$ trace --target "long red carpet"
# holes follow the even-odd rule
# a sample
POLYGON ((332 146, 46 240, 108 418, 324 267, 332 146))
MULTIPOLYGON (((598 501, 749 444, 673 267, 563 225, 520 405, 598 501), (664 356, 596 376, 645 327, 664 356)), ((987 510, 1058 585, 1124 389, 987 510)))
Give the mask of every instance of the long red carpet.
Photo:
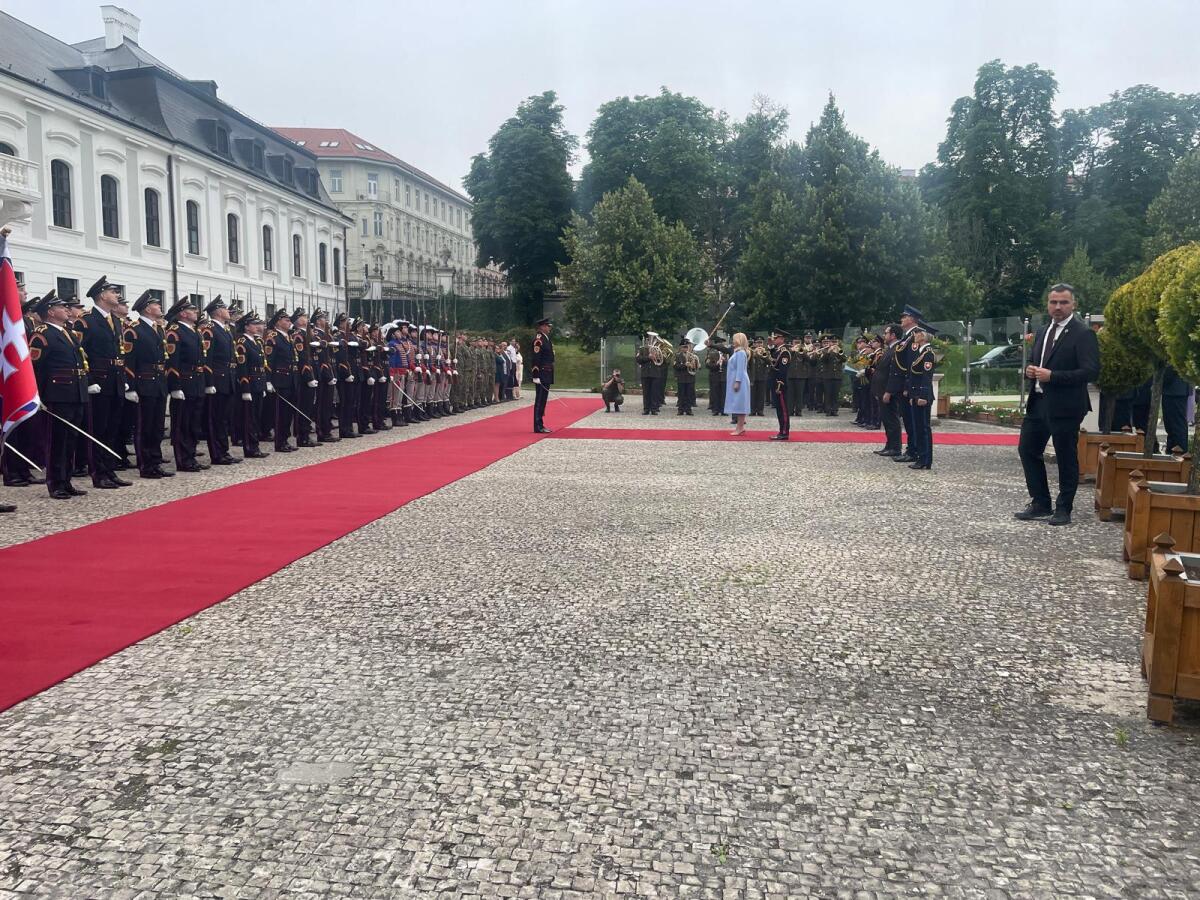
MULTIPOLYGON (((726 430, 613 428, 571 428, 555 432, 551 437, 555 439, 680 441, 718 441, 741 442, 766 441, 773 435, 771 431, 747 431, 744 435, 735 437, 726 430)), ((879 431, 793 431, 789 434, 791 443, 834 443, 883 444, 883 433, 879 431)), ((1017 446, 1019 435, 1015 433, 938 433, 933 434, 935 445, 1010 446, 1017 446)))
MULTIPOLYGON (((532 432, 532 411, 525 408, 398 443, 190 497, 0 550, 0 711, 7 708, 110 655, 227 598, 302 557, 420 497, 483 468, 542 439, 532 432), (221 536, 221 552, 196 556, 206 536, 221 536)), ((547 426, 557 430, 599 409, 600 399, 557 399, 546 409, 547 426)))

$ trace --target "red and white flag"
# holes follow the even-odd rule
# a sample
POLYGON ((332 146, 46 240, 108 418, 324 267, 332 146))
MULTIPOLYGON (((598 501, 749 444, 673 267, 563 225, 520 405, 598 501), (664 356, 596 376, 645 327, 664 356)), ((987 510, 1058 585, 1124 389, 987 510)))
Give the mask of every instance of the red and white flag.
POLYGON ((6 236, 0 233, 0 406, 3 418, 0 424, 0 436, 7 436, 12 429, 36 413, 40 403, 36 380, 26 338, 17 285, 11 259, 8 253, 6 236))

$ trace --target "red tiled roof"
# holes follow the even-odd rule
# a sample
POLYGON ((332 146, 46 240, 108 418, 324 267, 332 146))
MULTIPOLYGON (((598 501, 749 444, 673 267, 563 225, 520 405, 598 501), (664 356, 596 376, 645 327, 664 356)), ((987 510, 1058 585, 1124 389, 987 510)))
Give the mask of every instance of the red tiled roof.
POLYGON ((387 152, 348 130, 336 128, 304 128, 274 127, 275 131, 321 158, 353 158, 374 160, 395 165, 467 202, 469 198, 425 172, 387 152))

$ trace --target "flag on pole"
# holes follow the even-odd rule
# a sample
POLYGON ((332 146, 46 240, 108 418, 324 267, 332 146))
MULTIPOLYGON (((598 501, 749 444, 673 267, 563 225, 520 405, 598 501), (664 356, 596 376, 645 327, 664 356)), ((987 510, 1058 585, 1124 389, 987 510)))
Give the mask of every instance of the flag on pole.
POLYGON ((37 412, 40 402, 36 380, 26 338, 17 285, 11 259, 7 247, 7 236, 0 232, 0 407, 3 419, 0 423, 0 436, 7 436, 11 430, 37 412))

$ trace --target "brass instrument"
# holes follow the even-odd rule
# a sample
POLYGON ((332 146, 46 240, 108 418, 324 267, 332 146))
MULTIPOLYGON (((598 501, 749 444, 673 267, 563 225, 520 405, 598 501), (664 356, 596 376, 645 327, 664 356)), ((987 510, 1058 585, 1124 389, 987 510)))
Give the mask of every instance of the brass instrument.
POLYGON ((685 367, 690 374, 695 374, 700 366, 700 359, 690 348, 683 351, 683 359, 685 367))
POLYGON ((654 332, 648 332, 643 342, 643 346, 647 351, 651 362, 656 366, 663 365, 664 359, 673 361, 675 355, 673 346, 654 332))

